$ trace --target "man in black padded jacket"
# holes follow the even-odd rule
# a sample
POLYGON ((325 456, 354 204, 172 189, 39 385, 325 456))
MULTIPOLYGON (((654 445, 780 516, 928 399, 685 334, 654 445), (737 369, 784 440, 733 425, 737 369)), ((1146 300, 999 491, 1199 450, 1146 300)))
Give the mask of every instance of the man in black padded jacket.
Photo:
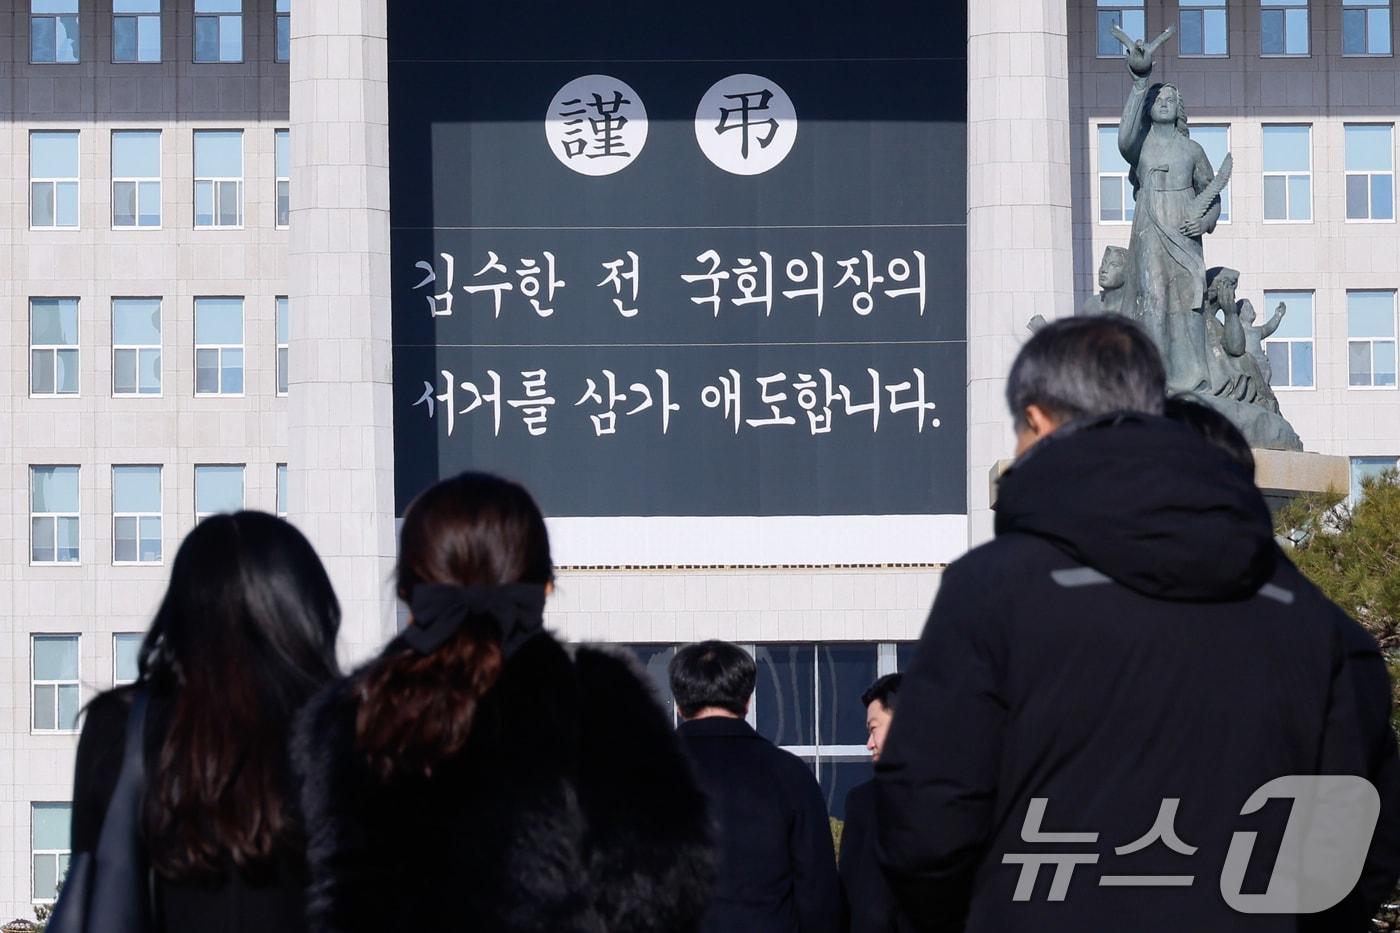
MULTIPOLYGON (((1163 364, 1145 333, 1120 317, 1092 317, 1055 321, 1029 340, 1012 367, 1007 392, 1018 440, 1018 458, 999 483, 994 538, 948 567, 901 692, 899 710, 876 770, 879 853, 900 904, 922 929, 995 933, 1242 931, 1361 931, 1400 873, 1396 744, 1389 725, 1389 680, 1375 641, 1301 576, 1274 542, 1269 511, 1246 469, 1186 426, 1163 418, 1163 364), (1276 777, 1319 774, 1360 776, 1374 786, 1380 807, 1373 839, 1353 842, 1360 880, 1344 880, 1335 906, 1312 915, 1245 912, 1238 907, 1268 889, 1291 809, 1285 798, 1242 817, 1250 796, 1276 777), (1246 872, 1225 863, 1233 841, 1248 856, 1246 872), (1036 864, 1037 857, 1071 856, 1073 862, 1036 864)), ((1339 864, 1337 849, 1303 848, 1323 868, 1339 864)))

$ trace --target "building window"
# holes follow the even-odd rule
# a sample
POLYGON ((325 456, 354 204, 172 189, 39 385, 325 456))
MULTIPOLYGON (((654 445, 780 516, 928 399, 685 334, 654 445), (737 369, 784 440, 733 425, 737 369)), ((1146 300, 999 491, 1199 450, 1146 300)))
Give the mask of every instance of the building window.
POLYGON ((1395 291, 1359 290, 1348 292, 1348 386, 1353 387, 1378 387, 1393 388, 1397 386, 1396 373, 1396 295, 1395 291))
POLYGON ((241 227, 243 223, 243 134, 241 130, 212 130, 194 132, 195 186, 195 227, 241 227))
MULTIPOLYGON (((1214 169, 1218 170, 1229 150, 1229 125, 1203 125, 1191 127, 1190 135, 1202 148, 1214 169)), ((1230 222, 1230 187, 1227 183, 1225 189, 1219 194, 1221 206, 1219 222, 1226 223, 1230 222)))
POLYGON ((79 135, 78 131, 36 131, 30 133, 30 225, 35 229, 77 228, 79 224, 79 135))
POLYGON ((288 327, 288 297, 277 297, 275 313, 276 319, 275 327, 277 348, 276 365, 277 396, 288 396, 288 364, 289 350, 288 327))
POLYGON ((78 298, 31 298, 30 303, 30 319, 31 397, 50 397, 78 395, 79 389, 78 298))
POLYGON ((1227 0, 1180 0, 1180 54, 1191 56, 1223 56, 1228 54, 1227 0))
POLYGON ((134 683, 139 679, 139 667, 140 649, 145 637, 140 633, 118 633, 113 636, 113 686, 121 686, 134 683))
POLYGON ((1309 17, 1307 0, 1261 0, 1261 51, 1263 55, 1307 55, 1309 51, 1309 17))
POLYGON ((113 62, 118 63, 151 63, 161 61, 160 0, 113 0, 113 62))
POLYGON ((1366 480, 1375 478, 1400 467, 1400 459, 1395 456, 1387 456, 1379 457, 1372 456, 1368 457, 1351 457, 1350 462, 1350 485, 1349 502, 1355 506, 1364 496, 1364 485, 1366 480))
POLYGON ((31 63, 75 63, 79 61, 79 31, 78 0, 31 0, 31 63))
POLYGON ((32 635, 32 726, 34 732, 76 732, 80 703, 80 635, 32 635))
POLYGON ((1097 56, 1102 57, 1117 57, 1123 55, 1125 49, 1113 33, 1113 27, 1117 26, 1132 39, 1145 41, 1146 24, 1143 0, 1097 0, 1097 56))
POLYGON ((291 0, 276 0, 276 62, 288 62, 290 58, 290 10, 291 0))
POLYGON ((158 228, 161 224, 161 175, 160 130, 113 131, 112 138, 112 184, 113 228, 128 228, 139 227, 158 228))
POLYGON ((866 711, 859 701, 862 693, 881 673, 879 645, 871 643, 833 643, 812 645, 773 644, 753 646, 758 669, 757 685, 751 708, 756 730, 762 735, 806 761, 815 772, 829 811, 841 818, 848 789, 870 778, 873 771, 867 745, 866 711))
POLYGON ((244 391, 243 298, 195 298, 195 343, 196 395, 241 395, 244 391))
POLYGON ((244 484, 245 465, 196 465, 195 472, 196 517, 199 522, 212 515, 237 512, 243 510, 245 501, 244 484))
POLYGON ((114 298, 112 302, 113 396, 160 395, 162 390, 161 375, 161 300, 157 298, 114 298))
POLYGON ((1102 125, 1097 128, 1098 147, 1099 199, 1099 221, 1106 223, 1129 223, 1133 220, 1135 203, 1129 177, 1129 167, 1118 149, 1118 126, 1102 125))
POLYGON ((1287 307, 1287 314, 1273 335, 1263 343, 1270 370, 1270 385, 1276 388, 1314 388, 1313 292, 1264 291, 1264 306, 1273 309, 1282 301, 1287 307))
POLYGON ((195 63, 242 62, 242 23, 241 0, 195 0, 195 28, 194 59, 195 63))
POLYGON ((31 564, 52 564, 75 563, 79 562, 79 468, 75 466, 32 466, 31 471, 31 564))
POLYGON ((276 469, 276 515, 285 518, 288 512, 288 481, 287 464, 277 464, 276 469))
POLYGON ((289 201, 290 172, 289 130, 275 130, 276 208, 276 227, 285 228, 289 226, 290 199, 289 201))
POLYGON ((160 563, 162 558, 161 466, 156 465, 113 465, 113 564, 160 563))
POLYGON ((67 803, 31 803, 32 900, 35 904, 53 903, 56 899, 60 883, 68 872, 71 850, 71 805, 67 803))
POLYGON ((1369 220, 1392 221, 1394 217, 1393 124, 1351 124, 1345 126, 1346 216, 1348 220, 1369 220))
POLYGON ((1264 220, 1279 222, 1306 222, 1311 220, 1311 127, 1306 125, 1264 125, 1263 130, 1263 172, 1264 220))
POLYGON ((1390 0, 1343 0, 1342 22, 1343 32, 1343 54, 1348 55, 1390 55, 1392 50, 1390 0))

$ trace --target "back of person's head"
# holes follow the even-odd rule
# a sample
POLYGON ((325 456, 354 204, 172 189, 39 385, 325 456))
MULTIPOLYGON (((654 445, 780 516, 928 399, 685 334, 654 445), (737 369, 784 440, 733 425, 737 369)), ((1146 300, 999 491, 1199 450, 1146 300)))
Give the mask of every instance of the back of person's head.
POLYGON ((241 512, 204 519, 185 539, 174 559, 168 589, 141 650, 139 682, 155 695, 170 699, 169 720, 148 792, 146 827, 151 862, 160 875, 177 880, 213 876, 231 865, 252 876, 293 845, 299 828, 288 800, 287 742, 294 713, 317 689, 339 674, 334 651, 341 613, 328 576, 308 541, 287 522, 263 513, 241 512))
MULTIPOLYGON (((481 697, 496 683, 504 663, 500 624, 490 613, 462 610, 460 624, 445 642, 425 653, 407 645, 388 651, 358 679, 357 747, 379 779, 387 780, 401 773, 429 776, 438 763, 458 753, 466 744, 481 697)), ((552 582, 553 567, 545 521, 537 505, 523 486, 494 476, 469 472, 438 483, 415 498, 404 515, 396 573, 399 598, 412 606, 416 591, 426 586, 500 588, 523 583, 545 588, 552 582)))
POLYGON ((1058 423, 1124 410, 1161 415, 1165 399, 1165 372, 1161 356, 1145 330, 1120 315, 1094 315, 1057 319, 1036 332, 1018 353, 1009 374, 1006 391, 1007 403, 1018 428, 1025 426, 1028 408, 1034 405, 1058 423))
POLYGON ((1245 437, 1227 417, 1208 405, 1188 397, 1175 396, 1166 400, 1164 414, 1169 419, 1186 425, 1244 469, 1252 479, 1255 473, 1255 460, 1245 437))
POLYGON ((673 695, 683 718, 689 719, 707 708, 718 708, 740 717, 744 716, 756 684, 756 665, 752 657, 736 644, 717 640, 709 640, 681 647, 669 665, 669 677, 673 695))
POLYGON ((880 677, 861 695, 861 702, 863 706, 869 707, 872 702, 879 701, 888 711, 893 712, 895 708, 897 695, 902 683, 903 673, 891 673, 880 677))

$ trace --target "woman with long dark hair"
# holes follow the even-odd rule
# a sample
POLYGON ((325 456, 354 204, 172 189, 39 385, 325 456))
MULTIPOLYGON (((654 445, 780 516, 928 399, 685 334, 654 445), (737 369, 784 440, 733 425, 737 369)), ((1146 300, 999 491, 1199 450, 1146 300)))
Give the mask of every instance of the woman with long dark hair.
POLYGON ((94 851, 120 770, 129 710, 139 690, 148 697, 144 731, 146 786, 141 825, 154 881, 152 913, 162 933, 291 933, 306 930, 304 839, 287 748, 294 715, 310 696, 338 675, 334 649, 341 613, 327 574, 308 541, 288 523, 263 513, 242 512, 205 518, 185 539, 173 562, 169 587, 140 651, 138 683, 99 695, 88 707, 78 750, 73 811, 74 853, 94 851))
POLYGON ((544 519, 522 487, 488 475, 468 473, 437 484, 410 504, 402 528, 396 586, 412 617, 403 632, 374 660, 312 701, 302 713, 294 746, 309 834, 311 928, 318 933, 368 933, 397 928, 422 933, 685 933, 697 927, 712 874, 706 808, 666 716, 628 659, 588 647, 571 653, 543 629, 543 608, 554 578, 544 519))

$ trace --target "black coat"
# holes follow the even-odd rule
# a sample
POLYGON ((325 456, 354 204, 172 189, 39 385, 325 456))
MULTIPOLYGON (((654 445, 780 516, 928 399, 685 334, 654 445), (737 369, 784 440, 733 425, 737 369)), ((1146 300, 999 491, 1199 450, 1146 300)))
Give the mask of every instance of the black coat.
POLYGON ((1397 877, 1397 758, 1388 718, 1389 682, 1374 640, 1298 573, 1273 542, 1269 511, 1247 474, 1187 429, 1159 418, 1126 415, 1055 432, 1016 463, 999 484, 995 538, 948 567, 900 695, 900 706, 876 771, 881 857, 903 906, 927 929, 997 933, 1080 931, 1359 931, 1397 877), (1288 814, 1287 804, 1241 818, 1241 807, 1256 789, 1280 775, 1321 773, 1363 775, 1377 784, 1383 807, 1366 871, 1350 898, 1323 916, 1307 918, 1240 915, 1227 905, 1219 889, 1225 855, 1235 831, 1260 831, 1244 891, 1264 891, 1288 814), (1051 868, 1044 868, 1030 902, 1012 901, 1021 867, 1002 856, 1054 852, 1098 854, 1098 863, 1075 868, 1065 901, 1048 902, 1051 868), (1168 798, 1180 799, 1174 830, 1195 855, 1179 855, 1161 842, 1121 857, 1113 851, 1145 836, 1168 798), (1048 799, 1041 830, 1100 834, 1091 844, 1026 844, 1020 836, 1033 798, 1048 799), (1103 875, 1194 876, 1188 887, 1100 886, 1103 875))
POLYGON ((431 778, 400 777, 384 784, 370 773, 354 747, 357 673, 334 685, 310 703, 299 720, 293 758, 304 779, 303 802, 309 833, 308 860, 312 876, 309 910, 314 933, 378 933, 390 929, 423 933, 684 933, 695 928, 708 895, 712 856, 702 798, 661 708, 628 659, 586 648, 571 656, 552 637, 541 633, 514 653, 478 706, 469 740, 459 755, 437 766, 431 778))
MULTIPOLYGON (((198 881, 173 882, 157 878, 154 887, 154 917, 161 933, 305 933, 305 869, 299 848, 285 853, 250 880, 231 868, 221 876, 198 881)), ((73 795, 72 846, 74 853, 95 851, 106 811, 121 770, 127 722, 135 689, 124 687, 100 695, 87 706, 77 755, 73 795)), ((147 781, 151 780, 166 731, 171 700, 155 694, 148 704, 144 741, 147 781)), ((296 791, 289 786, 287 793, 290 812, 296 813, 296 791)))
POLYGON ((840 892, 829 819, 819 786, 803 761, 773 745, 742 720, 716 717, 684 722, 678 731, 710 802, 719 833, 719 870, 713 901, 702 928, 708 933, 836 933, 840 926, 840 892))
POLYGON ((853 787, 847 794, 838 868, 842 884, 846 933, 913 933, 916 929, 900 912, 889 884, 878 861, 876 847, 875 785, 872 779, 853 787))

